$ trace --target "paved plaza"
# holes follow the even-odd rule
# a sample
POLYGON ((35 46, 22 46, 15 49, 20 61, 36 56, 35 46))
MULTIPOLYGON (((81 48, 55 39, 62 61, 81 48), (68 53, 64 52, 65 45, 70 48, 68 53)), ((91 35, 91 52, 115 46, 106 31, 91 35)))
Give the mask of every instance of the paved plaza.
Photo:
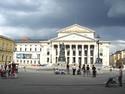
MULTIPOLYGON (((115 86, 116 87, 106 88, 104 84, 105 82, 111 74, 110 73, 98 74, 96 78, 90 77, 92 76, 87 77, 83 77, 83 75, 75 75, 77 76, 69 75, 56 75, 51 71, 38 71, 32 70, 25 72, 23 71, 19 72, 18 77, 18 79, 0 79, 0 94, 125 94, 125 84, 124 84, 123 83, 123 87, 115 86)), ((123 82, 125 83, 125 76, 124 75, 123 82)))

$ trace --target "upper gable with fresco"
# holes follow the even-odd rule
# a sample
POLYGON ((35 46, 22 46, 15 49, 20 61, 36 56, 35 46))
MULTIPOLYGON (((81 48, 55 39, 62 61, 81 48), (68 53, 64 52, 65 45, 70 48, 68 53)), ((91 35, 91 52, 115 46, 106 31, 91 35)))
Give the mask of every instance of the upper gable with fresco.
POLYGON ((72 25, 68 27, 62 29, 58 31, 58 37, 60 37, 73 33, 77 33, 84 36, 92 38, 95 38, 95 31, 92 30, 88 28, 81 26, 77 24, 73 24, 75 25, 72 25))

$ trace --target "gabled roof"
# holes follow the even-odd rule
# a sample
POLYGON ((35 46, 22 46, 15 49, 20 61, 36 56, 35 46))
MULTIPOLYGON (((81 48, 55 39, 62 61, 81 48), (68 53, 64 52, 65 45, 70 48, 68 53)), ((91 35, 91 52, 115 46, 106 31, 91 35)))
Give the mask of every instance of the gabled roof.
POLYGON ((56 32, 63 33, 69 33, 73 32, 86 33, 94 33, 95 31, 86 27, 81 26, 77 24, 75 24, 70 26, 69 26, 65 28, 61 29, 58 31, 56 32))
MULTIPOLYGON (((70 33, 70 34, 59 37, 54 38, 49 40, 50 41, 55 41, 60 39, 63 38, 73 35, 75 35, 88 39, 92 41, 96 41, 96 39, 85 36, 77 33, 70 33)), ((81 39, 81 41, 82 41, 82 40, 81 39)))

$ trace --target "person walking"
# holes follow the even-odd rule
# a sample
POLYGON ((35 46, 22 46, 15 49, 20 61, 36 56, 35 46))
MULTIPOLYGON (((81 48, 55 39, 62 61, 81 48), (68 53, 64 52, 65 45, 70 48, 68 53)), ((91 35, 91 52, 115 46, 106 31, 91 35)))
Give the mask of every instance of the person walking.
POLYGON ((87 72, 87 77, 90 73, 90 68, 88 64, 86 68, 87 72))
POLYGON ((119 66, 119 73, 118 78, 119 86, 122 87, 122 81, 123 73, 122 68, 123 67, 119 66))
POLYGON ((76 71, 76 66, 75 63, 72 67, 73 73, 74 76, 76 71))
POLYGON ((70 74, 69 64, 67 64, 67 74, 70 74))
POLYGON ((4 68, 5 72, 7 68, 7 63, 5 63, 4 68))
POLYGON ((85 76, 86 70, 85 65, 84 63, 82 67, 83 75, 84 76, 85 76))
POLYGON ((93 77, 96 77, 96 68, 93 64, 92 69, 92 73, 93 77))

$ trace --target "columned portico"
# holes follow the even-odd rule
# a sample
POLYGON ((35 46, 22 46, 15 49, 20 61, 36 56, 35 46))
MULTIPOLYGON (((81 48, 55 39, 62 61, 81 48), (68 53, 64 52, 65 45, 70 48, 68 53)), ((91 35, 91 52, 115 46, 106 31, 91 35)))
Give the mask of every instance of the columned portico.
MULTIPOLYGON (((95 63, 96 62, 97 54, 97 46, 96 42, 97 40, 94 35, 95 35, 95 31, 91 30, 92 29, 85 28, 81 26, 77 25, 72 25, 74 26, 67 27, 63 29, 59 30, 58 35, 58 37, 50 40, 54 41, 52 42, 64 43, 65 47, 65 52, 66 64, 70 64, 71 65, 75 63, 79 66, 81 67, 83 64, 87 64, 91 65, 95 63)), ((59 49, 59 45, 58 43, 58 47, 56 51, 58 51, 58 57, 54 57, 57 58, 59 57, 60 47, 59 49)), ((105 42, 105 44, 108 44, 108 42, 105 42)), ((105 62, 104 58, 103 60, 102 58, 103 62, 105 62)), ((108 49, 104 49, 108 51, 109 47, 108 49)))
MULTIPOLYGON (((76 64, 80 66, 84 65, 82 64, 87 64, 91 65, 95 63, 97 53, 96 55, 96 45, 93 43, 90 44, 86 43, 82 44, 82 42, 74 44, 73 42, 63 42, 65 47, 65 52, 66 64, 71 64, 71 65, 75 63, 76 64)), ((52 46, 52 48, 53 52, 52 50, 53 60, 52 58, 53 62, 58 63, 59 54, 60 50, 59 46, 59 42, 56 42, 58 43, 54 43, 52 46)))

